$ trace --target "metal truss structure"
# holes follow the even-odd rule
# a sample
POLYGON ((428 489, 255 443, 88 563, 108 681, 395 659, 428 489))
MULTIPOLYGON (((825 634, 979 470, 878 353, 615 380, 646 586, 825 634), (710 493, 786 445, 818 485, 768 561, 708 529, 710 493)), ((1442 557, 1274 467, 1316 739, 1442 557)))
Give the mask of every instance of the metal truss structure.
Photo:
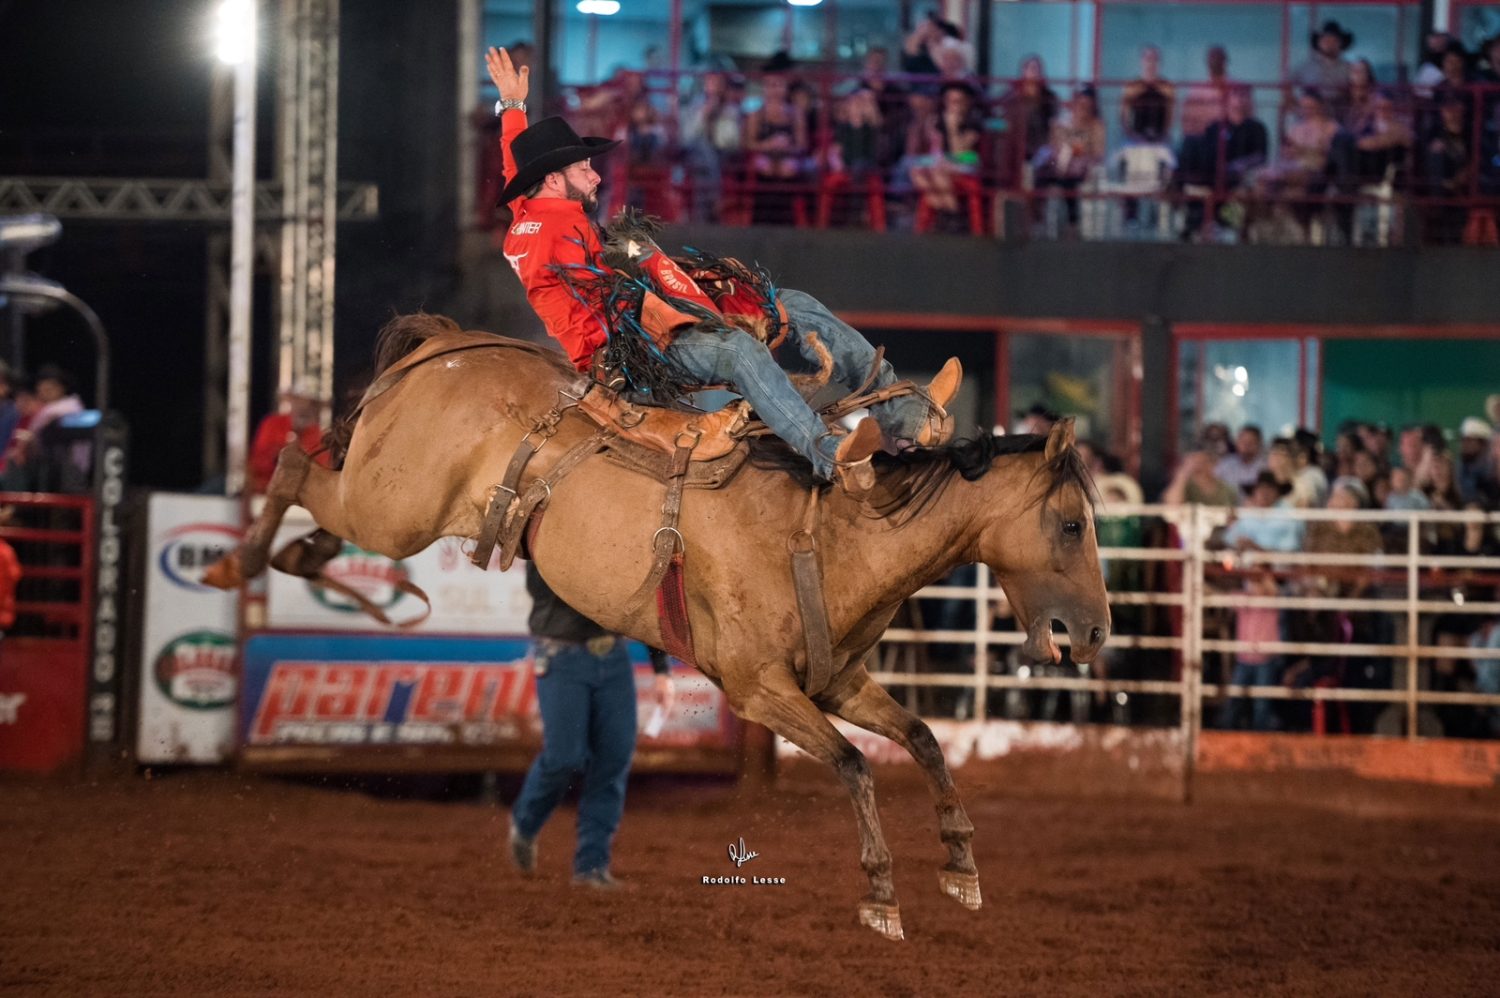
MULTIPOLYGON (((277 65, 276 184, 256 186, 256 219, 277 222, 277 229, 258 231, 255 245, 259 271, 276 275, 274 369, 278 390, 299 381, 310 381, 331 399, 334 357, 333 320, 336 222, 373 219, 379 210, 376 185, 337 183, 338 0, 262 0, 266 8, 275 7, 277 65)), ((229 245, 226 233, 211 234, 208 251, 203 462, 206 475, 225 469, 225 423, 230 395, 248 400, 250 384, 228 384, 229 245)), ((215 78, 210 110, 209 181, 197 183, 217 196, 228 219, 233 103, 227 72, 215 78)))
POLYGON ((278 386, 284 388, 298 381, 309 381, 318 386, 324 399, 332 398, 334 359, 334 295, 336 223, 340 206, 337 189, 339 0, 281 0, 279 24, 277 163, 285 206, 280 235, 277 365, 278 386))
MULTIPOLYGON (((273 182, 255 185, 257 271, 276 277, 273 368, 277 389, 308 381, 331 399, 333 386, 336 223, 376 218, 379 192, 374 184, 339 184, 337 175, 339 0, 257 0, 265 22, 274 25, 277 105, 273 182)), ((209 166, 207 178, 0 177, 0 214, 48 213, 60 219, 126 223, 173 222, 229 223, 231 216, 233 94, 229 72, 222 67, 213 79, 208 142, 209 166)), ((248 400, 250 384, 228 384, 229 244, 227 232, 211 231, 208 238, 205 337, 203 469, 209 476, 225 468, 225 431, 230 399, 248 400)))
MULTIPOLYGON (((228 222, 230 187, 227 180, 156 178, 0 177, 0 214, 43 212, 64 220, 198 222, 228 222)), ((378 189, 374 184, 340 184, 336 190, 336 220, 369 220, 378 214, 378 189)), ((281 184, 258 184, 255 193, 257 218, 264 222, 284 222, 290 215, 281 184)))

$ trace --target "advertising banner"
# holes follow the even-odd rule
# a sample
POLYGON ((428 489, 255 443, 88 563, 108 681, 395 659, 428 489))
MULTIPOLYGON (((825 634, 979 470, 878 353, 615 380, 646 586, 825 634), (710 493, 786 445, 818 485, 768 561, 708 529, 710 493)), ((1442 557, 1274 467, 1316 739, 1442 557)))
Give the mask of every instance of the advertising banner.
POLYGON ((89 740, 99 758, 107 757, 110 750, 121 743, 119 699, 121 687, 120 673, 126 629, 121 625, 127 596, 123 583, 125 559, 125 532, 121 519, 127 476, 127 428, 117 413, 106 413, 99 421, 93 439, 93 491, 95 498, 95 570, 91 667, 89 673, 89 740))
MULTIPOLYGON (((416 764, 441 758, 447 766, 464 754, 476 768, 507 768, 512 760, 529 757, 542 740, 529 641, 523 638, 280 634, 258 632, 245 642, 241 723, 242 758, 249 763, 303 759, 337 760, 354 768, 382 768, 396 752, 416 764)), ((653 678, 644 647, 630 645, 636 672, 641 750, 672 750, 729 755, 735 746, 734 722, 720 691, 697 672, 680 667, 673 672, 677 703, 652 736, 650 692, 653 678)))
POLYGON ((239 513, 237 501, 217 496, 153 494, 148 505, 146 576, 136 757, 142 763, 222 763, 232 756, 238 681, 236 658, 237 594, 211 588, 202 583, 202 571, 239 542, 239 513))
MULTIPOLYGON (((417 634, 526 634, 530 602, 525 590, 524 572, 517 566, 506 572, 481 570, 470 563, 460 538, 443 538, 416 555, 397 561, 362 551, 350 543, 324 570, 329 577, 360 592, 398 623, 421 615, 422 602, 395 587, 403 578, 421 588, 432 601, 432 614, 412 631, 417 634)), ((272 571, 267 577, 265 630, 369 631, 380 627, 345 597, 306 580, 272 571)), ((290 510, 275 540, 273 551, 314 529, 314 524, 303 509, 290 510)))

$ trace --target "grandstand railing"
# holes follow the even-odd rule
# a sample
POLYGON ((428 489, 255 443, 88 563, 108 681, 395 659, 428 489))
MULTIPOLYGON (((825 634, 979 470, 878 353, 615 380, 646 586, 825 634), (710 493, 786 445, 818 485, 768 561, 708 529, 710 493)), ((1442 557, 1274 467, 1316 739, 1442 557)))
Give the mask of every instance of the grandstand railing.
MULTIPOLYGON (((1016 124, 1005 119, 1003 96, 1016 80, 970 78, 984 122, 978 171, 955 184, 961 210, 955 214, 933 212, 909 183, 909 165, 888 152, 883 169, 855 174, 830 169, 838 103, 860 78, 846 73, 811 71, 794 74, 813 95, 809 140, 798 177, 785 183, 758 178, 746 154, 721 156, 710 218, 695 217, 693 187, 706 181, 685 158, 679 125, 703 74, 661 72, 627 75, 598 87, 568 91, 561 106, 581 131, 628 139, 631 106, 643 101, 653 108, 662 152, 632 165, 628 144, 604 161, 608 209, 634 204, 671 220, 751 224, 766 197, 786 198, 784 225, 938 229, 1009 237, 1280 242, 1395 246, 1417 241, 1498 245, 1496 223, 1500 213, 1500 83, 1472 83, 1460 88, 1377 87, 1395 100, 1396 120, 1411 131, 1411 143, 1376 176, 1347 144, 1358 138, 1351 131, 1323 174, 1289 188, 1262 167, 1242 183, 1232 184, 1218 155, 1210 178, 1165 169, 1157 182, 1142 182, 1117 155, 1141 144, 1126 142, 1120 112, 1126 80, 1047 80, 1062 115, 1070 95, 1085 84, 1094 87, 1110 151, 1072 190, 1040 182, 1022 144, 1009 138, 1016 124), (1428 169, 1428 147, 1446 97, 1465 102, 1466 162, 1440 177, 1428 169), (1077 206, 1077 223, 1069 222, 1069 201, 1077 206)), ((1252 113, 1268 130, 1267 165, 1277 164, 1296 99, 1296 87, 1287 81, 1232 82, 1254 94, 1252 113)), ((1183 149, 1182 112, 1190 91, 1203 81, 1176 81, 1171 134, 1156 144, 1173 158, 1183 149)), ((937 89, 944 81, 891 74, 881 79, 899 87, 937 89)), ((481 180, 480 217, 494 223, 487 201, 499 190, 494 177, 481 180)), ((902 111, 905 95, 882 97, 886 116, 902 111)), ((498 170, 498 157, 489 152, 483 170, 498 170)), ((754 91, 761 77, 740 75, 754 91)), ((757 99, 750 97, 740 104, 745 114, 757 99)))
POLYGON ((1100 526, 1151 522, 1161 543, 1099 548, 1108 576, 1146 579, 1148 584, 1109 591, 1116 626, 1106 648, 1118 672, 1121 654, 1155 653, 1150 667, 1127 669, 1138 678, 1094 674, 1094 669, 1007 662, 1007 655, 1026 639, 1023 631, 997 626, 994 605, 1005 597, 982 565, 973 585, 935 585, 912 597, 923 606, 936 599, 970 606, 975 614, 973 627, 937 630, 907 621, 888 629, 870 664, 875 678, 929 719, 955 712, 921 709, 917 690, 944 689, 959 692, 957 717, 1005 717, 994 695, 1066 694, 1092 698, 1168 698, 1175 706, 1133 721, 1179 726, 1189 768, 1204 724, 1204 709, 1226 697, 1350 704, 1398 705, 1406 739, 1423 738, 1422 709, 1437 707, 1500 711, 1500 692, 1427 689, 1422 677, 1439 662, 1484 661, 1486 669, 1500 672, 1500 649, 1424 642, 1425 624, 1439 615, 1459 615, 1500 624, 1500 602, 1492 592, 1500 583, 1500 557, 1432 553, 1426 540, 1435 530, 1478 524, 1488 533, 1500 528, 1500 514, 1475 512, 1224 509, 1215 507, 1111 504, 1100 511, 1100 526), (1399 550, 1363 555, 1304 552, 1234 551, 1215 548, 1219 530, 1233 517, 1290 519, 1301 522, 1349 521, 1385 524, 1399 550), (1205 658, 1246 652, 1320 659, 1380 659, 1394 665, 1390 687, 1372 688, 1328 683, 1304 687, 1240 686, 1205 679, 1205 658), (1211 633, 1238 608, 1274 609, 1286 613, 1332 612, 1390 616, 1389 641, 1243 641, 1211 633), (1357 570, 1375 585, 1368 594, 1338 598, 1290 594, 1252 596, 1240 591, 1245 574, 1269 570, 1288 580, 1318 578, 1318 568, 1357 570), (967 667, 934 668, 925 656, 939 649, 972 655, 967 667), (1156 608, 1156 615, 1138 614, 1133 628, 1123 608, 1156 608), (1484 598, 1469 599, 1465 586, 1491 590, 1484 598), (1122 571, 1133 566, 1169 569, 1153 573, 1122 571))

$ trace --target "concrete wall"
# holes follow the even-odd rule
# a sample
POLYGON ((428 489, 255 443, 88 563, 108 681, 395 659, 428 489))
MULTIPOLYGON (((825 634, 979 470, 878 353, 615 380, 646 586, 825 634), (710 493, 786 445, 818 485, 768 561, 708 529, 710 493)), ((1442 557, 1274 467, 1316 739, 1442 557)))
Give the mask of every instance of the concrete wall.
POLYGON ((680 228, 673 231, 673 239, 757 259, 784 282, 819 294, 834 308, 1061 318, 1159 318, 1169 321, 1382 323, 1500 322, 1500 261, 1494 253, 1460 248, 1416 251, 1347 250, 1310 247, 1233 247, 1138 243, 1032 243, 1016 245, 958 237, 915 237, 905 234, 680 228))

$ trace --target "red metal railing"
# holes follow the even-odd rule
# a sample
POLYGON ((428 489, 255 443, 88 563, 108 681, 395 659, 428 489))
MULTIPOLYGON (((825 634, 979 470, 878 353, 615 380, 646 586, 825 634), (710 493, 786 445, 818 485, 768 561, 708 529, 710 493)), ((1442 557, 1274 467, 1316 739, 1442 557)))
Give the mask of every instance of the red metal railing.
MULTIPOLYGON (((740 101, 739 143, 717 148, 684 133, 681 124, 692 113, 706 74, 658 74, 625 74, 605 86, 569 93, 565 108, 580 131, 623 139, 625 144, 604 163, 606 208, 612 212, 628 203, 671 221, 867 228, 954 229, 969 233, 1044 238, 1185 238, 1230 241, 1297 241, 1397 245, 1415 239, 1495 246, 1500 192, 1500 83, 1440 84, 1435 91, 1373 87, 1362 104, 1338 111, 1323 167, 1293 178, 1286 137, 1297 123, 1295 87, 1284 81, 1226 86, 1250 95, 1250 113, 1266 126, 1265 162, 1242 178, 1233 175, 1223 129, 1213 147, 1196 146, 1209 169, 1183 170, 1181 134, 1148 144, 1125 138, 1121 112, 1126 81, 1051 81, 1052 121, 1067 113, 1065 96, 1091 86, 1108 140, 1106 154, 1066 178, 1048 177, 1035 133, 1028 141, 1017 115, 1016 80, 971 80, 975 122, 980 131, 976 162, 955 165, 936 152, 915 156, 921 137, 910 121, 927 113, 918 90, 944 87, 942 80, 891 75, 872 82, 891 87, 879 97, 881 122, 872 136, 884 148, 877 161, 854 170, 839 154, 844 105, 861 78, 841 73, 802 73, 795 131, 806 143, 774 155, 755 155, 744 123, 755 100, 740 101), (1405 130, 1399 152, 1377 157, 1360 148, 1363 127, 1405 130), (945 206, 923 191, 918 172, 942 172, 954 198, 945 206), (1154 179, 1131 172, 1142 151, 1160 174, 1154 179), (1446 102, 1458 109, 1461 131, 1443 131, 1446 102), (1462 155, 1443 157, 1440 175, 1434 142, 1462 155), (792 167, 771 172, 768 162, 792 167)), ((1169 119, 1178 122, 1189 94, 1201 101, 1203 84, 1178 84, 1169 119)), ((486 201, 499 189, 495 177, 481 180, 486 201)), ((488 173, 499 168, 492 148, 485 159, 488 173)), ((749 77, 743 89, 762 87, 764 77, 749 77)), ((496 216, 481 209, 482 224, 494 224, 496 216)))
POLYGON ((0 538, 14 547, 23 572, 16 591, 16 616, 0 644, 0 771, 52 772, 77 764, 85 745, 94 591, 94 506, 91 497, 32 493, 0 493, 0 538))

